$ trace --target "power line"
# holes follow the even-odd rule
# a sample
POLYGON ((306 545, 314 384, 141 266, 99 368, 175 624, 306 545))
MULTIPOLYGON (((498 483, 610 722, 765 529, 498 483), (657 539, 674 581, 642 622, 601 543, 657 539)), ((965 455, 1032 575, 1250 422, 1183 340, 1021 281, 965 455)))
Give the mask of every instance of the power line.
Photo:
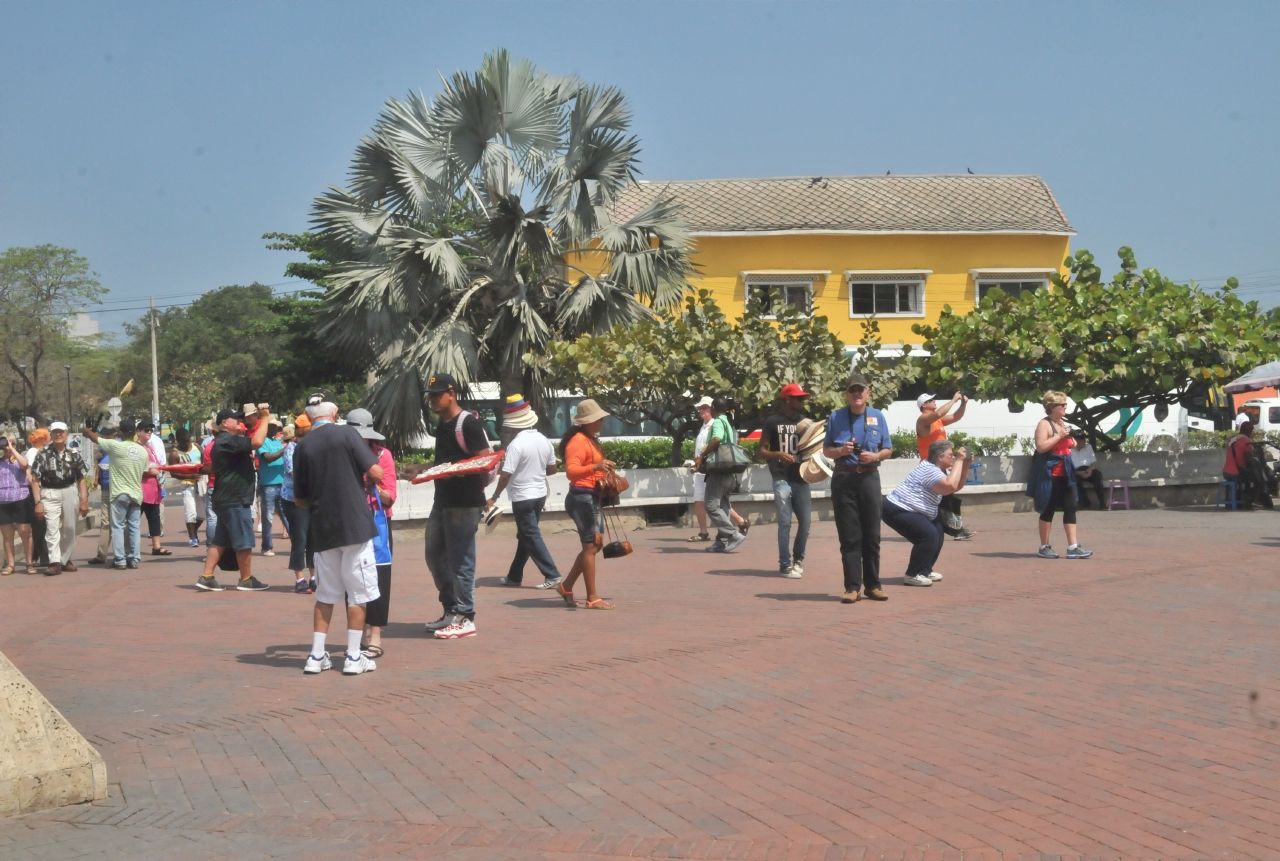
MULTIPOLYGON (((92 307, 99 308, 103 311, 128 310, 132 309, 104 307, 109 305, 121 303, 137 303, 141 299, 129 299, 107 300, 97 303, 92 307)), ((203 296, 220 288, 213 288, 209 290, 197 292, 162 295, 155 296, 158 299, 168 299, 192 296, 203 296)), ((280 282, 260 285, 272 288, 289 284, 308 281, 307 279, 295 278, 280 282)), ((167 305, 157 305, 157 307, 171 307, 178 305, 192 303, 171 303, 167 305)), ((316 289, 322 289, 317 286, 316 289)), ((279 295, 288 295, 283 293, 279 295)))

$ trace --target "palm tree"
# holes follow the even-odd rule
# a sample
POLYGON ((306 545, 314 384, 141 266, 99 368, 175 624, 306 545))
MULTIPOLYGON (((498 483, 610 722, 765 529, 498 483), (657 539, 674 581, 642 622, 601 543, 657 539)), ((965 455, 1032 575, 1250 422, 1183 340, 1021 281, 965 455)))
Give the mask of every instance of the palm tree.
POLYGON ((369 407, 394 438, 403 440, 423 429, 424 379, 445 371, 465 383, 498 379, 504 396, 519 390, 537 400, 541 391, 539 372, 524 362, 525 354, 541 352, 549 340, 602 332, 679 304, 688 285, 691 241, 676 204, 662 197, 621 223, 612 217, 612 204, 637 175, 638 138, 628 133, 631 116, 621 91, 539 72, 531 63, 499 50, 487 55, 478 73, 455 73, 430 102, 420 95, 388 100, 371 134, 356 148, 347 189, 332 189, 314 201, 314 223, 321 239, 340 261, 328 273, 327 316, 319 334, 336 349, 373 353, 377 378, 368 395, 369 407))

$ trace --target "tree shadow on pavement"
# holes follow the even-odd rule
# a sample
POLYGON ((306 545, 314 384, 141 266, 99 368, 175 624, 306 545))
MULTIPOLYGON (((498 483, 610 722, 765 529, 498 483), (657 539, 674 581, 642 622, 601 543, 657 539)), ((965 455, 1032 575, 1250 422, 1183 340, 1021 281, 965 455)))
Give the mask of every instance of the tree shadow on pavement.
POLYGON ((1028 552, 988 552, 984 553, 972 553, 971 555, 976 557, 1014 559, 1040 558, 1036 553, 1028 552))
MULTIPOLYGON (((561 598, 554 591, 546 590, 547 598, 522 598, 503 602, 505 606, 527 609, 568 609, 561 598)), ((579 595, 583 594, 579 590, 579 595)))
MULTIPOLYGON (((299 671, 306 660, 311 648, 309 643, 278 645, 267 646, 262 653, 237 654, 236 659, 238 663, 274 667, 299 671)), ((340 644, 335 652, 334 643, 328 643, 328 650, 331 656, 340 657, 343 648, 340 644)))
POLYGON ((759 593, 754 597, 783 601, 840 602, 840 596, 828 594, 808 593, 759 593))

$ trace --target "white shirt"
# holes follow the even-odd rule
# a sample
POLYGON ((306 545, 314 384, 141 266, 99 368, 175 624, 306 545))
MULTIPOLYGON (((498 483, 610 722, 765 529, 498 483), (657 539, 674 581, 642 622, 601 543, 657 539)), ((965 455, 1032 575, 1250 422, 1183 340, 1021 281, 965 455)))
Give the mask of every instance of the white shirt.
POLYGON ((1097 461, 1096 455, 1091 445, 1087 443, 1074 449, 1071 456, 1074 469, 1082 469, 1092 465, 1097 461))
POLYGON ((1250 420, 1249 419, 1248 415, 1242 411, 1236 416, 1236 417, 1233 423, 1234 429, 1238 431, 1243 423, 1250 420))
POLYGON ((694 453, 695 457, 700 456, 707 445, 709 441, 710 428, 715 419, 705 423, 699 431, 695 442, 694 453))
MULTIPOLYGON (((154 452, 159 463, 167 463, 167 457, 163 440, 160 437, 158 432, 152 434, 148 444, 151 450, 154 452)), ((161 481, 163 487, 163 475, 161 481)))
POLYGON ((551 442, 533 427, 519 432, 505 450, 502 471, 510 476, 506 490, 510 501, 515 502, 532 500, 547 497, 546 468, 556 463, 554 448, 551 442))

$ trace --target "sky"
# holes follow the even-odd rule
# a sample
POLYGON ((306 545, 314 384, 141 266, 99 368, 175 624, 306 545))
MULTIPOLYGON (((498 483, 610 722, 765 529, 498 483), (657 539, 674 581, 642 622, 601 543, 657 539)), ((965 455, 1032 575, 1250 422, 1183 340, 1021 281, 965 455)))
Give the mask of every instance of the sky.
POLYGON ((438 90, 441 75, 476 68, 486 52, 502 46, 548 70, 620 87, 632 102, 645 179, 913 173, 1034 173, 1044 177, 1079 234, 1072 247, 1092 249, 1108 274, 1116 269, 1116 248, 1131 245, 1141 265, 1213 286, 1235 274, 1244 297, 1280 305, 1280 263, 1274 257, 1280 208, 1280 3, 676 2, 519 3, 337 2, 0 2, 0 248, 51 243, 83 253, 110 292, 95 314, 105 331, 140 316, 149 295, 160 305, 185 303, 218 286, 259 281, 284 292, 302 287, 282 274, 293 254, 265 249, 262 233, 306 230, 311 200, 331 185, 342 185, 352 152, 388 98, 438 90))

